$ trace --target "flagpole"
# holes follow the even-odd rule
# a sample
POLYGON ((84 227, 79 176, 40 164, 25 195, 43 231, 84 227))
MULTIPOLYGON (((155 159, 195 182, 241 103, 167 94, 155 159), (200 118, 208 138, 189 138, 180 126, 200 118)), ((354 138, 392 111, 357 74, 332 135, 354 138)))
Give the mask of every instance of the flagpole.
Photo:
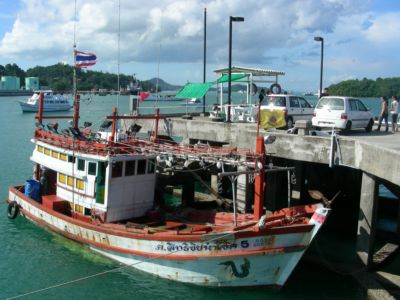
POLYGON ((75 0, 75 4, 74 9, 75 9, 74 16, 74 33, 73 54, 74 59, 73 72, 73 88, 74 108, 74 115, 73 120, 74 128, 78 128, 79 124, 79 96, 77 95, 77 91, 76 70, 76 15, 77 11, 76 6, 76 0, 75 0))

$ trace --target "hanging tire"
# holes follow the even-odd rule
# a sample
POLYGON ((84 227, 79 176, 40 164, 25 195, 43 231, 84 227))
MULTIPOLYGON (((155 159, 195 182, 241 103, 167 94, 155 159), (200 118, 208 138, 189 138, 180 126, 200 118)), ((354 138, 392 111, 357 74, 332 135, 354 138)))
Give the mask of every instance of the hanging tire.
POLYGON ((19 212, 19 206, 17 202, 16 201, 12 201, 8 204, 7 215, 9 219, 15 219, 17 216, 19 212))
POLYGON ((281 91, 281 86, 277 83, 275 83, 271 85, 270 88, 269 88, 272 94, 280 94, 282 90, 281 91))

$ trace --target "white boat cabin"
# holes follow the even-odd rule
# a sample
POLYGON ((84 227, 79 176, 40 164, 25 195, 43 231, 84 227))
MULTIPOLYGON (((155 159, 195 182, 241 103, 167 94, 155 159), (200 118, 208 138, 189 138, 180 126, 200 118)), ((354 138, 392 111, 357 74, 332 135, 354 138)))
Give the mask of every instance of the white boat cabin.
POLYGON ((69 100, 62 95, 58 96, 54 94, 52 90, 47 90, 45 91, 35 91, 33 95, 28 99, 27 104, 35 105, 38 103, 39 99, 39 94, 42 93, 44 94, 44 98, 43 101, 44 105, 61 104, 69 104, 69 100))
POLYGON ((144 216, 153 207, 156 176, 155 169, 156 157, 136 155, 106 156, 76 152, 33 140, 36 145, 31 158, 35 165, 35 177, 42 182, 42 195, 55 195, 57 200, 66 204, 66 213, 74 214, 77 218, 82 217, 82 219, 101 215, 103 222, 116 222, 144 216))

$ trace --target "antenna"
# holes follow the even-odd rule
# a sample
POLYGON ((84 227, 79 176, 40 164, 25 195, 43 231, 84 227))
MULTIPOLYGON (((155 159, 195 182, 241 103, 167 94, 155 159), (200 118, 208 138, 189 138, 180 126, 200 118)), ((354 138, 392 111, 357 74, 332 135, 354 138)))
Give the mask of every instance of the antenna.
POLYGON ((76 57, 75 53, 76 49, 76 11, 77 13, 76 4, 76 0, 75 0, 74 11, 74 20, 73 39, 73 56, 74 60, 73 67, 73 94, 75 100, 76 92, 76 57))
POLYGON ((121 93, 120 88, 120 0, 118 2, 118 57, 117 80, 118 89, 117 100, 117 110, 119 110, 119 106, 120 94, 121 93))
POLYGON ((158 102, 159 94, 158 89, 159 91, 158 87, 159 83, 159 78, 160 62, 160 55, 161 47, 161 43, 159 44, 158 59, 157 73, 156 86, 156 107, 158 107, 158 102))

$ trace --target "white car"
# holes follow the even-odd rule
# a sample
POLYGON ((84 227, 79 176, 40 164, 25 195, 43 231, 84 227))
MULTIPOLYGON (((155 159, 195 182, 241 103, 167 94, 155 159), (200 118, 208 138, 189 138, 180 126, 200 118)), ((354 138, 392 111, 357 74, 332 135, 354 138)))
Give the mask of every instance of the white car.
POLYGON ((312 119, 312 125, 318 129, 324 127, 333 127, 341 130, 347 132, 352 129, 359 128, 364 128, 367 132, 371 132, 374 122, 374 117, 367 107, 363 103, 361 100, 352 97, 332 96, 326 96, 319 99, 314 111, 314 116, 312 119))
POLYGON ((277 109, 284 110, 287 128, 292 128, 297 120, 312 120, 314 110, 312 106, 304 98, 297 96, 293 95, 279 94, 273 94, 271 95, 266 95, 261 104, 260 110, 268 109, 266 110, 275 110, 277 109))

